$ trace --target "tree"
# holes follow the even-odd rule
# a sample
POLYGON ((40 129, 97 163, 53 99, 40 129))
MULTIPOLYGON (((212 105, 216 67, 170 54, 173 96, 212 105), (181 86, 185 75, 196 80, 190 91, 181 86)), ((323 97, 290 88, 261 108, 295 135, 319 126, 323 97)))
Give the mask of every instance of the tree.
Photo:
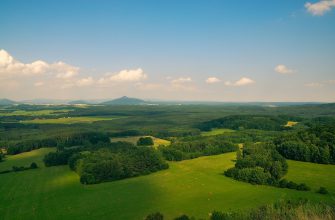
POLYGON ((156 212, 156 213, 149 214, 145 219, 146 220, 163 220, 164 218, 164 217, 160 212, 156 212))
POLYGON ((321 194, 328 194, 329 193, 327 189, 324 187, 320 187, 318 191, 317 192, 321 194))
POLYGON ((34 169, 38 168, 38 165, 34 162, 32 162, 30 166, 30 169, 34 169))
POLYGON ((186 215, 184 214, 174 219, 175 220, 190 220, 190 218, 186 215))
POLYGON ((150 137, 140 137, 137 142, 137 145, 140 146, 150 146, 154 145, 154 142, 152 138, 150 137))

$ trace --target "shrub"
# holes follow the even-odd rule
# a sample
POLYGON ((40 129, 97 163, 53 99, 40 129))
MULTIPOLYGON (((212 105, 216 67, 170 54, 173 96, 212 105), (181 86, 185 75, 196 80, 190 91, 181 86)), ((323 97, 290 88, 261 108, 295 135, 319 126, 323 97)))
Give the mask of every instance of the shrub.
POLYGON ((321 194, 328 194, 329 193, 327 189, 324 187, 320 187, 318 191, 317 192, 321 194))
POLYGON ((163 220, 164 218, 164 217, 161 213, 157 212, 155 213, 150 214, 144 219, 147 220, 163 220))
POLYGON ((30 166, 30 169, 34 169, 38 168, 38 165, 34 162, 32 162, 30 166))
POLYGON ((186 215, 184 214, 174 219, 175 220, 190 220, 190 218, 186 215))
POLYGON ((140 146, 150 146, 154 145, 154 142, 152 138, 150 137, 140 137, 137 142, 137 145, 140 146))

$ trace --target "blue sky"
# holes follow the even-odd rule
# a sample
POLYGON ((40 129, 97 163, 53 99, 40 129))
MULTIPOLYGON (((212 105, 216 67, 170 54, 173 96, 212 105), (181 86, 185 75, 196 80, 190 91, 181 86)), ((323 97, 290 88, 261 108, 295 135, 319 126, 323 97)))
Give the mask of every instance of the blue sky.
POLYGON ((113 98, 124 95, 150 99, 238 101, 335 101, 335 0, 283 0, 261 1, 233 0, 203 1, 191 0, 113 1, 35 1, 1 0, 0 5, 0 70, 0 96, 16 99, 45 98, 74 99, 113 98))

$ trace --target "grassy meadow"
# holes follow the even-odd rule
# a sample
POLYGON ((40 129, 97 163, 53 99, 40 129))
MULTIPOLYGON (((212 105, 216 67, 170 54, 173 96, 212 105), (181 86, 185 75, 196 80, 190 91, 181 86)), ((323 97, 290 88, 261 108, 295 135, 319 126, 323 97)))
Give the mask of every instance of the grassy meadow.
POLYGON ((221 129, 212 129, 211 131, 207 131, 201 132, 201 135, 204 136, 211 136, 220 135, 226 133, 235 132, 235 130, 229 129, 219 128, 221 129))
POLYGON ((161 145, 166 146, 170 145, 172 143, 168 140, 167 140, 151 136, 132 136, 134 137, 129 137, 115 138, 111 138, 111 142, 116 142, 121 141, 128 142, 132 143, 136 145, 139 138, 142 137, 150 137, 152 138, 154 143, 154 147, 157 147, 161 145))
POLYGON ((121 117, 109 117, 91 116, 83 117, 85 116, 81 117, 65 117, 53 119, 41 119, 37 118, 32 120, 27 120, 21 121, 21 123, 30 124, 66 124, 85 123, 90 123, 98 121, 107 121, 117 119, 121 117))
POLYGON ((55 149, 49 148, 44 148, 13 156, 8 156, 4 162, 0 163, 0 171, 15 165, 28 165, 32 162, 37 162, 40 168, 16 173, 0 174, 0 205, 0 212, 3 219, 142 219, 149 213, 156 211, 162 212, 168 220, 183 213, 205 219, 212 210, 235 211, 247 209, 270 203, 282 199, 290 199, 307 198, 313 201, 321 201, 334 203, 333 197, 335 190, 335 173, 328 170, 335 170, 335 165, 319 165, 293 161, 289 161, 289 171, 287 179, 297 181, 303 181, 310 185, 314 190, 321 184, 330 190, 331 195, 321 195, 314 192, 303 192, 294 190, 255 185, 237 181, 226 177, 222 174, 226 169, 233 166, 236 153, 230 153, 214 156, 203 157, 196 159, 179 162, 170 162, 170 168, 150 175, 94 185, 80 185, 78 175, 70 170, 68 166, 44 167, 42 161, 43 155, 55 149), (308 174, 304 173, 304 168, 308 174))

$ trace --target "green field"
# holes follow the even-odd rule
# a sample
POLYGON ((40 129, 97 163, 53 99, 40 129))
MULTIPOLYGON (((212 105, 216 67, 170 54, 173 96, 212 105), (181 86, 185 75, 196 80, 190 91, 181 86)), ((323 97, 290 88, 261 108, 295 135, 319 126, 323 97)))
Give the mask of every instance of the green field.
POLYGON ((30 124, 66 124, 85 123, 90 123, 98 121, 102 121, 118 119, 121 117, 100 117, 92 116, 88 116, 86 117, 66 117, 54 119, 41 119, 27 120, 21 121, 21 123, 30 124))
POLYGON ((213 136, 222 134, 227 133, 234 132, 236 131, 231 129, 227 129, 221 128, 223 129, 212 129, 211 131, 201 132, 201 135, 204 136, 213 136))
POLYGON ((312 190, 317 190, 321 186, 325 187, 333 194, 335 194, 335 165, 315 164, 316 163, 302 162, 298 161, 288 160, 289 168, 288 175, 287 173, 287 178, 296 182, 304 182, 308 185, 312 187, 312 190))
POLYGON ((38 110, 34 111, 18 110, 11 112, 0 112, 0 116, 39 116, 52 115, 56 115, 69 112, 74 110, 66 109, 62 109, 60 110, 38 110))
POLYGON ((297 123, 298 125, 298 122, 292 121, 288 121, 286 125, 284 126, 287 127, 292 127, 296 125, 297 123))
POLYGON ((268 186, 260 186, 236 181, 222 175, 223 171, 233 165, 235 153, 204 157, 192 160, 170 163, 170 169, 144 176, 113 182, 87 186, 79 184, 79 178, 77 174, 69 170, 68 166, 62 166, 46 168, 41 163, 43 155, 53 149, 41 149, 15 156, 8 156, 5 162, 0 163, 0 171, 14 165, 28 165, 34 161, 42 168, 15 173, 1 174, 0 179, 0 212, 3 219, 141 219, 149 213, 160 210, 169 220, 183 213, 204 218, 213 210, 237 210, 246 209, 269 203, 286 198, 296 199, 301 197, 316 201, 334 202, 332 196, 335 191, 335 173, 328 170, 334 170, 335 166, 318 165, 300 162, 290 162, 288 178, 297 181, 303 180, 315 189, 321 184, 327 187, 333 193, 329 195, 321 195, 313 192, 302 192, 294 190, 276 188, 268 186), (309 173, 305 176, 301 168, 310 169, 305 171, 309 173))
POLYGON ((154 143, 154 147, 157 147, 161 145, 166 146, 170 145, 172 143, 169 141, 164 139, 158 138, 151 136, 133 136, 131 137, 114 138, 111 138, 111 142, 114 142, 123 141, 132 143, 136 145, 139 138, 142 137, 151 137, 153 139, 154 143))

